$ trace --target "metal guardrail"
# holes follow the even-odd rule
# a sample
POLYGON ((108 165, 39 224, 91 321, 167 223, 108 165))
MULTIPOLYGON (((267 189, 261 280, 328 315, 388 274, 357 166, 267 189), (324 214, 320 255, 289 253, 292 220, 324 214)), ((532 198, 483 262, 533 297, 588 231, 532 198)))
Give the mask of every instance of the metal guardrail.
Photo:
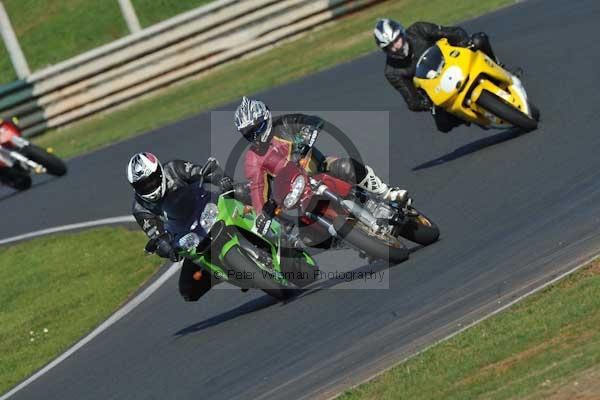
POLYGON ((0 117, 18 116, 25 136, 34 136, 52 128, 62 126, 131 100, 155 90, 266 47, 284 38, 293 36, 341 16, 386 0, 218 0, 202 8, 185 13, 139 32, 35 73, 25 80, 0 87, 0 117))

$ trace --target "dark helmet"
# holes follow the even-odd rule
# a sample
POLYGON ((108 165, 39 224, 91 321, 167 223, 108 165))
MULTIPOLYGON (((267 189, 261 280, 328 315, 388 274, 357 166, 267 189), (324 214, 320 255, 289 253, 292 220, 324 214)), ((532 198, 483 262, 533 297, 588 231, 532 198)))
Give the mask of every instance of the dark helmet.
POLYGON ((374 37, 377 45, 392 58, 403 59, 409 56, 410 52, 410 45, 406 39, 406 33, 404 27, 397 21, 389 19, 379 19, 376 24, 374 30, 374 37), (399 38, 403 38, 403 44, 402 48, 396 51, 393 51, 393 45, 397 42, 399 38))
POLYGON ((256 145, 265 144, 269 142, 271 138, 272 124, 272 116, 270 111, 266 105, 261 101, 249 99, 245 96, 236 110, 234 116, 234 120, 236 128, 247 140, 256 145))
POLYGON ((161 199, 164 195, 166 191, 166 178, 161 164, 156 156, 148 151, 142 153, 138 153, 131 157, 127 167, 127 177, 129 182, 135 190, 136 194, 146 201, 155 202, 161 199))

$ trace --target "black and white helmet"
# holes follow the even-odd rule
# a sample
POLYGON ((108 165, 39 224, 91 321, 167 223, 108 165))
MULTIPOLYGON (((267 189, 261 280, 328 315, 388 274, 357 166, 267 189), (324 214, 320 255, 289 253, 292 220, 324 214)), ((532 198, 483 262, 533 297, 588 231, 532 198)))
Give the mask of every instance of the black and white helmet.
POLYGON ((161 164, 156 156, 148 151, 142 153, 138 153, 131 157, 127 167, 127 177, 129 182, 140 197, 146 201, 155 202, 161 199, 164 195, 166 191, 166 178, 161 164))
POLYGON ((242 101, 236 110, 234 116, 234 120, 236 128, 246 139, 253 143, 258 145, 268 143, 271 137, 272 125, 272 116, 270 111, 266 105, 261 101, 249 99, 247 97, 243 97, 242 101))
MULTIPOLYGON (((375 41, 378 47, 390 54, 389 50, 391 45, 397 41, 399 37, 405 38, 405 29, 399 22, 389 19, 379 19, 376 24, 374 31, 374 35, 375 41)), ((401 56, 407 56, 408 50, 408 43, 406 40, 404 44, 405 48, 403 54, 397 54, 401 56)))

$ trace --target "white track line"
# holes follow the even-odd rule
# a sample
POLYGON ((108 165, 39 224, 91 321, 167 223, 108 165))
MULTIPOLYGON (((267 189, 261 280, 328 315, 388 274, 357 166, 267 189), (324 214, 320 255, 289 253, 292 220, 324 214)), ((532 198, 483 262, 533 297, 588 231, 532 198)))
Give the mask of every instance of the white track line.
MULTIPOLYGON (((149 297, 172 276, 177 272, 181 265, 180 261, 171 265, 167 271, 147 288, 89 334, 64 353, 35 374, 2 396, 0 400, 5 400, 33 382, 78 350, 122 318, 149 297)), ((457 331, 433 343, 414 354, 401 360, 397 363, 374 374, 368 378, 329 398, 335 399, 342 395, 346 390, 353 389, 379 376, 400 364, 426 351, 440 343, 444 342, 474 326, 507 309, 526 298, 565 278, 590 263, 600 258, 600 255, 596 255, 548 282, 524 294, 512 301, 471 323, 463 327, 457 331)), ((0 245, 16 241, 47 234, 95 226, 128 222, 133 222, 135 218, 128 216, 123 216, 53 228, 34 232, 2 240, 0 245)))
MULTIPOLYGON (((5 400, 33 382, 70 356, 85 345, 122 318, 149 297, 172 276, 176 273, 181 266, 180 262, 173 264, 155 281, 138 295, 121 308, 94 330, 57 358, 55 359, 33 375, 0 397, 0 400, 5 400)), ((1 240, 0 245, 6 244, 49 234, 98 226, 133 222, 136 220, 131 216, 122 216, 86 222, 67 225, 37 231, 1 240)))
POLYGON ((482 322, 495 315, 500 313, 518 303, 528 297, 554 284, 575 272, 585 266, 599 259, 600 259, 600 255, 596 255, 585 261, 579 264, 575 267, 540 286, 533 289, 501 307, 489 313, 443 338, 427 346, 414 354, 404 358, 388 367, 371 375, 371 376, 356 384, 344 389, 343 391, 328 398, 330 400, 336 399, 342 395, 348 390, 354 389, 363 384, 368 382, 381 375, 387 372, 393 368, 421 354, 435 346, 452 338, 457 335, 482 322))
POLYGON ((0 240, 0 245, 2 245, 45 235, 62 232, 92 227, 97 226, 135 222, 134 216, 121 216, 119 217, 115 217, 79 223, 50 228, 36 231, 0 240))
POLYGON ((93 331, 74 345, 64 353, 26 380, 2 396, 0 400, 5 400, 33 382, 70 356, 92 340, 101 333, 117 322, 145 300, 151 295, 164 283, 177 272, 182 263, 178 262, 171 265, 167 271, 148 287, 137 296, 116 312, 93 331))

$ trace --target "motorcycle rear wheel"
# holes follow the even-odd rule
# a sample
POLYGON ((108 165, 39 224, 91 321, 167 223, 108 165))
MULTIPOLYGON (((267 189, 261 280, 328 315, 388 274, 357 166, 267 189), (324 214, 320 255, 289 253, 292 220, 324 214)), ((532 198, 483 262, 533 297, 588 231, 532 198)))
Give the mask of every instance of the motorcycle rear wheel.
POLYGON ((538 122, 518 109, 507 103, 499 97, 484 89, 477 100, 478 105, 504 121, 505 121, 511 124, 525 132, 529 132, 534 130, 537 128, 538 122))
POLYGON ((343 239, 352 245, 362 250, 372 257, 394 263, 401 263, 409 258, 410 252, 400 240, 388 234, 387 241, 385 241, 380 238, 374 236, 369 232, 368 228, 358 221, 348 219, 338 218, 334 224, 335 229, 343 239))
POLYGON ((49 153, 45 150, 40 147, 33 144, 29 144, 21 150, 22 154, 24 155, 33 161, 44 166, 49 174, 57 176, 62 176, 66 174, 67 170, 66 164, 62 160, 55 156, 49 153))
POLYGON ((32 178, 26 171, 18 170, 14 167, 0 170, 0 183, 19 191, 24 191, 28 189, 32 186, 32 178))

